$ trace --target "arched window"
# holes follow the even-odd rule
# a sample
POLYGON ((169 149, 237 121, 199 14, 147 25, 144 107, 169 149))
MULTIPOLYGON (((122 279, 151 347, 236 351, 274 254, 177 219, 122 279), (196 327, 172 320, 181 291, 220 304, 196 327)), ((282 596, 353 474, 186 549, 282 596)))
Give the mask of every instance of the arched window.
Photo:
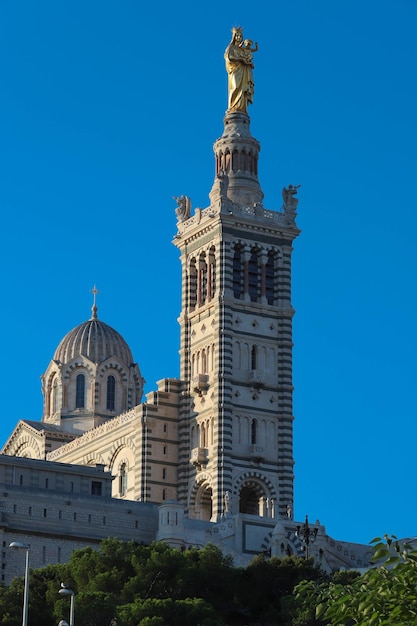
POLYGON ((84 408, 85 406, 85 377, 83 374, 79 374, 76 379, 76 408, 84 408))
POLYGON ((206 256, 205 252, 202 252, 199 257, 198 278, 198 294, 197 299, 199 305, 203 305, 206 303, 207 293, 207 267, 206 256))
POLYGON ((190 263, 189 276, 189 304, 190 310, 194 310, 197 300, 197 277, 196 258, 192 258, 190 263))
POLYGON ((56 413, 59 409, 59 391, 58 382, 56 379, 53 384, 53 412, 56 413))
POLYGON ((242 251, 240 246, 236 246, 235 249, 233 261, 233 287, 234 297, 238 299, 243 295, 243 287, 242 256, 242 251))
POLYGON ((259 281, 258 258, 258 254, 257 250, 253 250, 249 261, 248 268, 248 285, 250 300, 253 302, 257 302, 259 293, 259 281))
POLYGON ((235 148, 232 153, 232 169, 234 172, 238 170, 238 152, 235 148))
POLYGON ((255 419, 253 419, 251 423, 251 444, 256 444, 257 442, 257 420, 255 419))
POLYGON ((115 378, 113 375, 109 375, 107 379, 107 400, 106 404, 107 410, 114 411, 115 409, 115 378))
POLYGON ((119 480, 119 495, 121 496, 125 496, 127 491, 127 470, 126 463, 122 463, 120 467, 119 480))
POLYGON ((215 253, 215 249, 213 245, 209 251, 208 282, 208 299, 211 300, 214 296, 216 288, 216 274, 215 253))
POLYGON ((265 270, 265 282, 266 296, 268 304, 273 305, 274 303, 274 253, 269 252, 265 270))
POLYGON ((255 370, 257 369, 258 361, 258 349, 256 345, 253 345, 251 351, 251 370, 255 370))

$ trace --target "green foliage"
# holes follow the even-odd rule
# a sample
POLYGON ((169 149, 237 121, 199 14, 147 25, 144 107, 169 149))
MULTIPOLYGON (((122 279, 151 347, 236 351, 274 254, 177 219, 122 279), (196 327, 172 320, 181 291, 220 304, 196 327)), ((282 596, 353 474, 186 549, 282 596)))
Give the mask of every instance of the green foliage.
MULTIPOLYGON (((374 562, 383 562, 363 574, 343 581, 336 578, 329 583, 318 584, 311 581, 305 581, 296 588, 296 595, 302 613, 309 609, 310 613, 314 610, 317 623, 334 625, 387 626, 417 626, 417 552, 407 545, 401 546, 395 538, 386 535, 382 541, 379 537, 373 540, 374 562)), ((293 624, 302 624, 302 621, 294 621, 293 624)))
POLYGON ((15 579, 8 588, 1 587, 0 592, 0 624, 3 626, 20 626, 22 622, 22 611, 23 589, 23 580, 15 579))
POLYGON ((68 572, 76 587, 86 592, 102 591, 119 595, 122 591, 126 580, 135 574, 132 560, 139 546, 133 542, 124 543, 116 539, 109 538, 101 542, 98 551, 88 547, 80 550, 74 551, 68 564, 68 572))
POLYGON ((113 594, 101 591, 93 592, 81 592, 77 594, 76 600, 75 623, 80 623, 84 626, 111 626, 112 622, 117 610, 117 597, 113 594))
POLYGON ((143 600, 139 599, 134 603, 119 607, 117 622, 119 626, 147 626, 151 625, 166 626, 218 626, 222 623, 213 608, 203 600, 195 598, 193 599, 175 600, 167 598, 168 599, 149 599, 143 600))
MULTIPOLYGON (((30 587, 28 611, 28 620, 31 626, 51 626, 56 624, 53 613, 53 602, 51 602, 51 589, 55 590, 59 589, 61 571, 60 566, 56 565, 30 571, 30 587)), ((3 626, 20 626, 22 622, 23 599, 24 587, 24 578, 15 578, 9 587, 0 589, 0 624, 3 626)))
POLYGON ((274 557, 268 560, 261 556, 257 556, 252 562, 241 574, 238 597, 238 604, 245 609, 247 615, 251 617, 251 621, 256 621, 260 623, 277 624, 283 624, 287 618, 287 601, 283 599, 291 593, 296 585, 306 578, 316 580, 322 578, 322 572, 313 566, 313 561, 292 556, 281 559, 274 557))
MULTIPOLYGON (((290 625, 286 603, 295 585, 303 579, 322 580, 321 574, 308 560, 291 557, 282 559, 259 556, 246 569, 233 567, 232 560, 213 545, 207 545, 204 549, 178 550, 161 543, 145 546, 107 538, 96 550, 85 548, 74 552, 67 564, 32 570, 30 574, 29 619, 30 626, 54 626, 62 619, 69 620, 70 598, 58 595, 61 582, 65 582, 75 593, 75 623, 85 626, 109 626, 117 621, 118 626, 216 626, 224 624, 290 625)), ((23 578, 14 580, 9 588, 0 588, 0 626, 20 626, 22 620, 23 578)))

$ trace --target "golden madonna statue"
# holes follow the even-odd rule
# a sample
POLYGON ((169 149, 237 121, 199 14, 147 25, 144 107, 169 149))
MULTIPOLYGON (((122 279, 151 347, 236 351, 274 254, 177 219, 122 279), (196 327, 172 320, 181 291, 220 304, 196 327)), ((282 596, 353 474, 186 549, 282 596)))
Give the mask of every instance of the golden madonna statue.
POLYGON ((243 40, 242 27, 232 28, 232 39, 225 52, 226 70, 228 74, 228 108, 227 113, 234 112, 242 112, 247 113, 248 104, 251 104, 253 100, 254 89, 253 70, 254 66, 253 61, 253 52, 258 51, 258 44, 252 47, 253 43, 250 39, 243 40))

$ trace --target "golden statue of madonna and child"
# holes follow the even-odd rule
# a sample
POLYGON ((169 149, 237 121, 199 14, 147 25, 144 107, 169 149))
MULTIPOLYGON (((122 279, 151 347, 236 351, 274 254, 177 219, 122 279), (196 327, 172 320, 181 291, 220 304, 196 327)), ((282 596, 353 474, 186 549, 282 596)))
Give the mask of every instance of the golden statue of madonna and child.
POLYGON ((253 102, 254 89, 253 70, 254 66, 253 61, 253 53, 258 50, 258 44, 253 45, 252 40, 243 38, 243 32, 241 27, 232 28, 232 39, 225 52, 226 70, 228 74, 228 108, 227 113, 238 112, 247 113, 248 104, 253 102))

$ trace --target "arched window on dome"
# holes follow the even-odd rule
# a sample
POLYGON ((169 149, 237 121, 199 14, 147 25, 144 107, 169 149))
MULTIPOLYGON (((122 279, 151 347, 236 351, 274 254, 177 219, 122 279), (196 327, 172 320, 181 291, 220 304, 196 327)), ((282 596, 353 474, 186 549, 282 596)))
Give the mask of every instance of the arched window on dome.
POLYGON ((119 480, 119 496, 125 496, 127 492, 127 468, 126 463, 122 463, 120 467, 119 480))
POLYGON ((115 409, 115 378, 113 375, 109 375, 107 379, 107 395, 106 406, 107 410, 114 411, 115 409))
POLYGON ((59 408, 59 390, 58 381, 59 380, 55 379, 53 385, 53 411, 54 413, 58 412, 59 408))
POLYGON ((85 376, 82 374, 78 374, 76 380, 76 408, 84 408, 85 406, 85 376))

